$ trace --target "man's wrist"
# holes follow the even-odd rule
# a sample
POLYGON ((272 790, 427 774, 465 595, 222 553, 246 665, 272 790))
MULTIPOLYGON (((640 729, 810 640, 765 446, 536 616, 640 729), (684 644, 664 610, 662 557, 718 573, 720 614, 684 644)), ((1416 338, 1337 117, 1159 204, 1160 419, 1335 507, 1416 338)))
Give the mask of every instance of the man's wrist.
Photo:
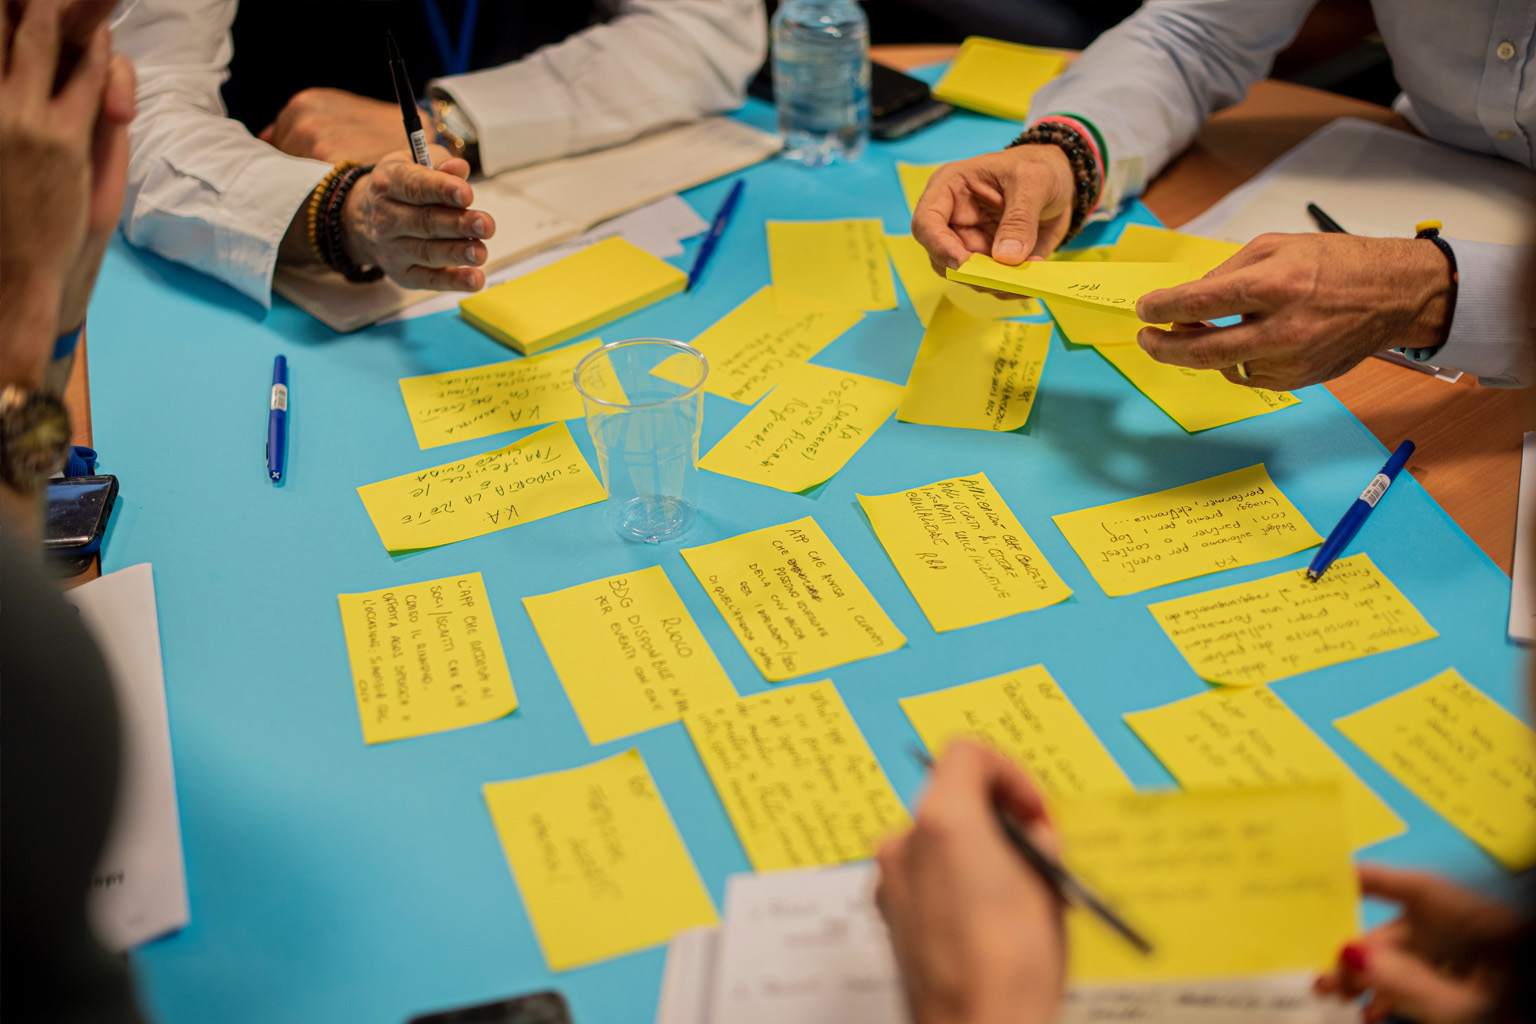
POLYGON ((1414 276, 1421 282, 1418 314, 1416 321, 1418 338, 1415 344, 1406 344, 1400 347, 1407 349, 1438 350, 1448 340, 1454 316, 1458 281, 1455 268, 1437 244, 1427 239, 1413 239, 1408 244, 1414 253, 1414 265, 1419 272, 1414 276))

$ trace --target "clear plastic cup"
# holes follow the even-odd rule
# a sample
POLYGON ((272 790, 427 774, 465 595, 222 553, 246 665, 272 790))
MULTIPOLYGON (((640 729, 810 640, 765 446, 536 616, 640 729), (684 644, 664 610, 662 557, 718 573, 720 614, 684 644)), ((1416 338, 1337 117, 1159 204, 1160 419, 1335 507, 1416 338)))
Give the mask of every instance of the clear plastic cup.
POLYGON ((633 542, 655 543, 680 537, 694 524, 704 383, 708 373, 707 359, 697 350, 679 341, 642 337, 607 344, 587 355, 574 369, 575 384, 584 401, 587 423, 597 454, 601 476, 608 494, 606 508, 608 520, 620 537, 633 542))

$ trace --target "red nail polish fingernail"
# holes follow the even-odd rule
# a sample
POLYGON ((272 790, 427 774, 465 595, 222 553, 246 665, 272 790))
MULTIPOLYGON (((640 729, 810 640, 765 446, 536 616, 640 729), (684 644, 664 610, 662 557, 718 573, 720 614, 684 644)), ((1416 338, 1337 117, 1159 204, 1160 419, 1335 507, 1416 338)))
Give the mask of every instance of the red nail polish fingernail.
POLYGON ((1364 972, 1367 968, 1367 954, 1364 946, 1357 943, 1349 943, 1342 947, 1340 954, 1340 962, 1348 969, 1355 972, 1364 972))

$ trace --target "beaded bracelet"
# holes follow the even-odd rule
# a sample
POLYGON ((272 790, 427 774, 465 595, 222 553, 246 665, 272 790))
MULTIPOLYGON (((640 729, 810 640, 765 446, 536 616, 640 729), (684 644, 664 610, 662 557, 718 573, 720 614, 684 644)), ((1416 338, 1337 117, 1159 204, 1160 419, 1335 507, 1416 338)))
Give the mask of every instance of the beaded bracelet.
POLYGON ((353 165, 344 168, 321 197, 316 236, 324 264, 333 270, 341 273, 348 282, 367 283, 383 278, 383 270, 379 267, 364 268, 353 261, 346 252, 342 237, 343 229, 342 212, 346 198, 357 183, 374 169, 374 165, 353 165))
POLYGON ((320 212, 327 196, 341 174, 355 164, 351 160, 336 165, 322 179, 312 191, 306 205, 306 216, 307 238, 315 261, 323 265, 328 265, 319 237, 320 212))
POLYGON ((1097 205, 1103 182, 1103 171, 1091 142, 1080 132, 1058 121, 1052 120, 1038 123, 1018 136, 1007 148, 1033 144, 1054 145, 1063 151, 1069 161, 1074 181, 1074 198, 1068 230, 1060 244, 1067 243, 1080 233, 1088 216, 1097 205))
MULTIPOLYGON (((1416 239, 1432 241, 1441 251, 1449 263, 1452 287, 1459 283, 1459 270, 1455 254, 1449 243, 1439 235, 1443 225, 1435 219, 1416 224, 1416 239)), ((1400 347, 1395 350, 1410 360, 1418 362, 1427 362, 1439 352, 1444 345, 1414 348, 1400 347)))

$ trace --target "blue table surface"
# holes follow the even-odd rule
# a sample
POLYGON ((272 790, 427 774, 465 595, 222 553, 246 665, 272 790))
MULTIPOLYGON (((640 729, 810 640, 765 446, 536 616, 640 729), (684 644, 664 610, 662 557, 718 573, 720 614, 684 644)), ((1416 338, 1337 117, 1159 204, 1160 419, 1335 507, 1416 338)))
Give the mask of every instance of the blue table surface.
MULTIPOLYGON (((638 745, 718 906, 727 876, 750 866, 681 724, 590 747, 523 610, 520 598, 655 564, 663 565, 741 693, 767 686, 678 554, 678 546, 628 546, 605 527, 601 504, 438 549, 391 558, 372 529, 354 487, 505 445, 528 430, 419 451, 397 379, 504 360, 513 354, 450 312, 339 336, 281 300, 268 312, 198 273, 118 242, 109 253, 89 319, 93 412, 102 470, 120 476, 121 495, 105 548, 104 570, 153 562, 191 903, 191 925, 133 953, 132 962, 146 1007, 162 1022, 401 1021, 415 1013, 552 987, 565 993, 580 1023, 651 1021, 665 952, 660 947, 554 976, 547 970, 481 798, 480 784, 577 766, 638 745), (475 570, 483 572, 521 703, 515 714, 487 725, 369 748, 362 741, 335 596, 475 570), (288 477, 273 487, 263 461, 271 363, 278 352, 288 357, 291 393, 288 477)), ((1051 515, 1134 496, 1259 463, 1323 534, 1384 461, 1385 449, 1321 386, 1302 391, 1298 407, 1190 436, 1091 350, 1071 348, 1055 336, 1030 422, 1020 432, 990 433, 887 422, 825 488, 807 498, 704 472, 692 546, 812 514, 910 639, 904 649, 830 672, 900 795, 912 805, 923 780, 906 751, 916 738, 897 699, 1043 662, 1138 786, 1171 786, 1171 778, 1120 716, 1205 690, 1146 610, 1146 604, 1305 566, 1310 551, 1114 600, 1106 597, 1052 523, 1051 515), (943 635, 933 633, 858 510, 854 493, 882 494, 977 470, 988 474, 1076 596, 1054 607, 943 635)), ((1479 885, 1505 883, 1494 862, 1345 739, 1330 722, 1452 666, 1507 707, 1520 711, 1519 654, 1505 639, 1509 580, 1405 473, 1356 540, 1441 633, 1439 639, 1286 680, 1274 688, 1412 827, 1367 852, 1373 860, 1432 866, 1479 885)), ((1000 147, 1014 126, 963 112, 907 141, 876 145, 856 164, 810 171, 775 159, 747 170, 744 197, 699 290, 667 299, 596 332, 605 339, 658 335, 689 340, 769 280, 763 220, 879 216, 893 233, 909 229, 893 161, 938 162, 1000 147)), ((816 358, 827 365, 904 383, 923 331, 905 296, 897 310, 870 314, 816 358)), ((709 395, 703 432, 707 449, 747 408, 709 395)), ((736 176, 693 189, 685 198, 710 218, 736 176)), ((1083 241, 1112 242, 1125 220, 1152 221, 1140 207, 1083 241)), ((771 128, 771 110, 754 101, 738 117, 771 128)), ((591 460, 585 424, 569 424, 591 460)), ((689 267, 698 239, 676 263, 689 267)))

